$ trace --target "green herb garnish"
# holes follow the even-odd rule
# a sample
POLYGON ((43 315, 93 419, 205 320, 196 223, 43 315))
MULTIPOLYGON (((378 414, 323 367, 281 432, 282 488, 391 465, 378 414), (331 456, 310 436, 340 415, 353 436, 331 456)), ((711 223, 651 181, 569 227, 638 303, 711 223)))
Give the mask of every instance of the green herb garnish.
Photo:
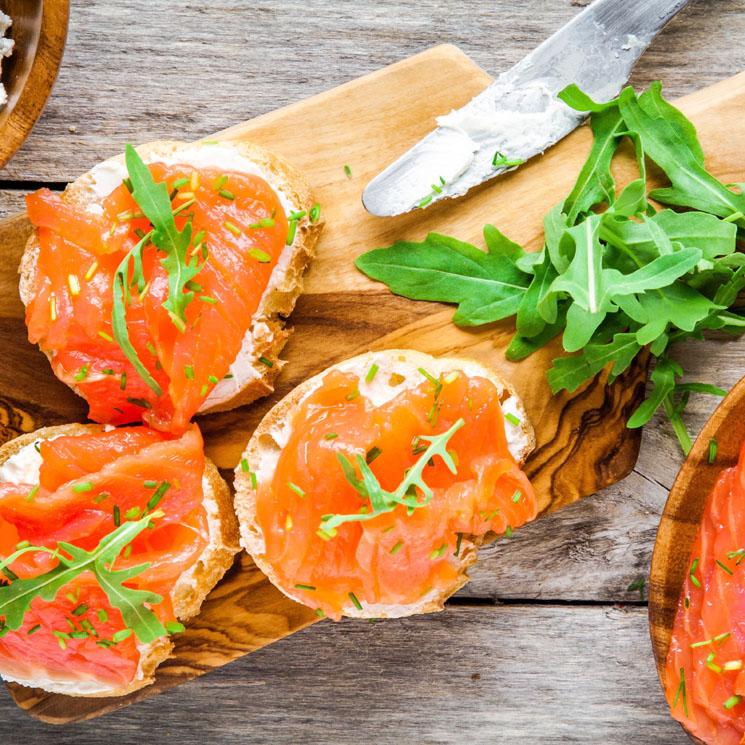
POLYGON ((720 395, 722 390, 705 384, 675 384, 684 371, 667 356, 672 345, 714 329, 733 334, 745 332, 745 317, 729 309, 745 284, 745 256, 734 249, 738 229, 745 229, 745 195, 719 182, 705 170, 703 153, 692 124, 662 97, 659 82, 639 97, 628 87, 617 100, 598 106, 572 85, 559 95, 565 103, 580 111, 592 110, 593 146, 571 192, 544 217, 545 240, 541 252, 527 253, 490 224, 484 228, 486 252, 456 239, 432 233, 421 243, 403 241, 362 254, 355 265, 371 278, 384 282, 395 293, 410 298, 459 304, 453 322, 470 327, 516 316, 516 332, 506 354, 512 360, 524 358, 561 334, 564 350, 573 355, 557 358, 547 374, 553 392, 574 390, 609 366, 609 384, 625 371, 643 348, 656 358, 651 396, 631 415, 628 427, 643 426, 660 406, 665 409, 685 453, 692 445, 680 414, 692 391, 720 395), (629 139, 637 154, 638 177, 617 194, 610 164, 623 139, 629 139), (664 170, 672 186, 647 192, 646 157, 664 170), (651 200, 688 209, 684 212, 656 208, 651 200))
POLYGON ((423 471, 428 461, 435 456, 441 457, 453 475, 458 471, 447 449, 447 445, 452 435, 466 423, 460 418, 447 432, 434 436, 419 436, 430 443, 425 451, 408 471, 403 480, 394 492, 389 492, 383 489, 362 455, 356 454, 356 460, 362 479, 358 479, 356 469, 344 454, 338 452, 337 456, 347 481, 363 499, 369 499, 372 508, 369 512, 363 513, 323 515, 318 531, 328 537, 334 537, 337 527, 346 522, 369 520, 381 514, 393 511, 399 503, 412 511, 429 503, 433 495, 432 491, 423 479, 423 471), (421 490, 423 498, 418 497, 417 488, 421 490))
POLYGON ((716 458, 717 450, 717 442, 715 438, 711 438, 709 442, 708 453, 708 463, 714 463, 716 458))
POLYGON ((127 587, 123 584, 149 568, 149 563, 141 564, 124 570, 115 571, 110 567, 123 548, 148 527, 151 517, 160 516, 155 514, 136 522, 127 522, 103 538, 95 549, 90 552, 61 541, 55 551, 39 546, 30 546, 10 555, 0 563, 0 568, 5 568, 24 553, 41 551, 53 554, 60 562, 54 569, 35 577, 15 580, 9 585, 0 587, 0 616, 4 617, 6 626, 14 631, 20 628, 33 599, 39 597, 47 601, 53 600, 59 590, 84 572, 89 571, 93 573, 112 606, 120 611, 125 624, 135 632, 141 643, 149 643, 163 635, 166 631, 155 614, 143 604, 159 604, 163 597, 151 592, 127 587))

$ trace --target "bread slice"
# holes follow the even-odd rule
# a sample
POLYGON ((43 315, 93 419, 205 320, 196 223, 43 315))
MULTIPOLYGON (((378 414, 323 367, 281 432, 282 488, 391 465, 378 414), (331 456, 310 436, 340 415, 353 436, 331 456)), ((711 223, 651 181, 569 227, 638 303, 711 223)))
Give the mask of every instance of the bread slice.
MULTIPOLYGON (((303 286, 302 274, 312 258, 324 223, 323 217, 312 223, 308 215, 316 201, 304 177, 289 162, 257 145, 246 141, 228 141, 209 145, 168 141, 156 141, 135 148, 145 164, 159 161, 199 166, 210 162, 211 158, 225 162, 234 157, 236 163, 249 162, 283 199, 285 209, 305 210, 307 215, 298 222, 293 244, 285 249, 274 271, 245 337, 241 354, 241 372, 219 383, 204 402, 198 414, 229 410, 249 403, 272 392, 275 380, 285 363, 278 358, 290 334, 290 330, 285 328, 285 320, 292 311, 303 286), (258 361, 262 357, 272 365, 258 361)), ((68 185, 62 196, 73 205, 100 214, 102 199, 127 176, 124 154, 107 159, 68 185)), ((29 239, 19 268, 21 299, 26 307, 35 295, 37 284, 37 261, 40 245, 35 232, 29 239)), ((72 385, 73 390, 80 395, 79 387, 72 385)), ((51 362, 52 353, 44 352, 51 362)))
MULTIPOLYGON (((204 500, 209 532, 208 543, 195 563, 178 578, 171 592, 175 616, 183 621, 196 615, 208 594, 228 569, 232 566, 235 554, 240 550, 238 529, 229 488, 212 461, 206 458, 203 478, 204 500)), ((73 679, 69 681, 45 681, 43 686, 35 685, 34 681, 14 681, 22 684, 57 693, 76 696, 101 697, 123 696, 153 683, 156 668, 169 657, 173 647, 170 637, 162 637, 149 644, 140 646, 140 659, 135 681, 130 686, 91 693, 81 692, 80 681, 73 679)), ((59 436, 78 436, 105 430, 105 426, 97 424, 69 424, 43 428, 12 440, 0 447, 0 468, 13 456, 41 440, 53 439, 59 436)))
MULTIPOLYGON (((521 400, 512 386, 494 371, 476 360, 450 357, 437 358, 411 350, 394 350, 366 353, 337 364, 304 382, 274 406, 260 423, 248 443, 242 457, 247 460, 249 473, 240 466, 236 469, 235 487, 235 506, 240 525, 241 544, 271 581, 288 597, 301 602, 291 588, 283 586, 265 556, 265 540, 257 520, 255 489, 252 484, 251 473, 255 474, 258 481, 270 480, 283 446, 290 434, 293 414, 304 399, 320 386, 324 377, 332 369, 356 373, 360 378, 359 391, 379 404, 391 399, 404 387, 418 385, 423 381, 418 369, 423 368, 436 377, 442 372, 461 370, 470 376, 480 376, 492 381, 496 386, 503 411, 515 414, 520 420, 518 425, 505 421, 510 452, 521 466, 535 446, 535 436, 521 400), (367 383, 364 378, 373 363, 379 368, 372 383, 367 383)), ((445 592, 431 591, 414 605, 370 605, 361 601, 361 610, 351 603, 343 609, 344 615, 362 618, 391 618, 442 610, 445 600, 468 581, 467 568, 475 563, 477 549, 483 541, 483 536, 463 536, 459 557, 449 557, 458 572, 457 581, 445 592)))

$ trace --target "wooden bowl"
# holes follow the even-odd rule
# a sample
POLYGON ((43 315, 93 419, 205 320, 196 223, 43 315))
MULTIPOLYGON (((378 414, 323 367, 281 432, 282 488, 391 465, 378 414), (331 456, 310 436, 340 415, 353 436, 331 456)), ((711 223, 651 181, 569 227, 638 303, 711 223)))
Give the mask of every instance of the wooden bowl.
POLYGON ((66 37, 69 11, 69 0, 0 0, 0 9, 13 20, 13 24, 8 33, 15 42, 13 54, 2 62, 2 81, 8 93, 8 102, 0 111, 0 168, 4 166, 22 145, 42 111, 53 86, 62 56, 66 37))
MULTIPOLYGON (((649 589, 649 621, 651 638, 658 674, 664 690, 666 681, 666 661, 682 585, 690 567, 690 556, 707 499, 722 471, 736 464, 745 438, 745 377, 731 391, 716 410, 696 440, 675 481, 665 506, 656 538, 652 562, 649 589), (717 454, 713 465, 708 461, 709 443, 713 437, 717 443, 717 454)), ((696 743, 702 741, 691 736, 696 743)))

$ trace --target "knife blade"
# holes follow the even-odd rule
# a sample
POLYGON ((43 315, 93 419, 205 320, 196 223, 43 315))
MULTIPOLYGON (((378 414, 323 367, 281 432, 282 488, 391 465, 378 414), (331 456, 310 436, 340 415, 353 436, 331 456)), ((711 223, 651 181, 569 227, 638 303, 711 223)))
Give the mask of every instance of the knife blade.
POLYGON ((568 84, 575 83, 595 100, 607 101, 619 94, 641 54, 672 17, 688 4, 691 0, 597 0, 583 11, 463 107, 437 118, 438 127, 372 180, 364 190, 362 198, 365 208, 376 216, 391 216, 428 206, 442 199, 461 196, 473 187, 513 168, 560 140, 584 121, 587 115, 572 110, 556 97, 568 84))

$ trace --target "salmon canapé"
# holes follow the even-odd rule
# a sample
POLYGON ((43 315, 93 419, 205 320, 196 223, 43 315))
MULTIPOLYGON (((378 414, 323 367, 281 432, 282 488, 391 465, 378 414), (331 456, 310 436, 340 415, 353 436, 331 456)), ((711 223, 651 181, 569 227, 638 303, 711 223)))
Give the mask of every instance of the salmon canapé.
POLYGON ((745 505, 745 447, 744 443, 737 466, 723 471, 707 501, 696 539, 694 543, 681 593, 666 665, 666 694, 672 715, 695 736, 710 745, 740 745, 745 739, 745 580, 745 522, 742 509, 745 505))
POLYGON ((0 630, 0 676, 26 684, 83 694, 125 689, 137 681, 143 644, 184 629, 176 619, 171 593, 179 577, 196 563, 210 539, 203 490, 205 461, 200 431, 194 424, 178 439, 143 426, 32 441, 0 467, 0 630), (108 542, 111 550, 100 550, 108 542))
POLYGON ((146 166, 152 186, 166 184, 163 194, 172 231, 156 222, 151 203, 142 198, 131 178, 123 181, 90 210, 44 188, 27 197, 27 208, 38 242, 33 293, 26 315, 29 339, 49 355, 55 375, 86 398, 93 421, 121 424, 143 420, 158 429, 180 434, 225 378, 234 376, 230 369, 241 350, 274 271, 284 252, 295 240, 297 222, 306 212, 286 212, 279 194, 262 176, 217 168, 155 162, 146 166), (117 323, 116 295, 126 295, 117 323), (176 237, 169 251, 163 247, 167 237, 176 237))
POLYGON ((334 619, 358 611, 378 615, 405 615, 429 602, 437 605, 463 582, 465 563, 486 532, 507 533, 536 517, 538 507, 532 486, 509 450, 505 429, 505 415, 518 419, 500 408, 500 392, 492 380, 454 368, 436 376, 422 368, 385 401, 375 401, 366 392, 376 375, 396 383, 395 376, 373 364, 362 374, 335 368, 325 374, 319 385, 301 400, 284 426, 281 450, 270 473, 262 461, 253 472, 244 458, 238 472, 241 488, 256 505, 251 530, 258 530, 263 542, 248 549, 277 586, 293 598, 334 619))

